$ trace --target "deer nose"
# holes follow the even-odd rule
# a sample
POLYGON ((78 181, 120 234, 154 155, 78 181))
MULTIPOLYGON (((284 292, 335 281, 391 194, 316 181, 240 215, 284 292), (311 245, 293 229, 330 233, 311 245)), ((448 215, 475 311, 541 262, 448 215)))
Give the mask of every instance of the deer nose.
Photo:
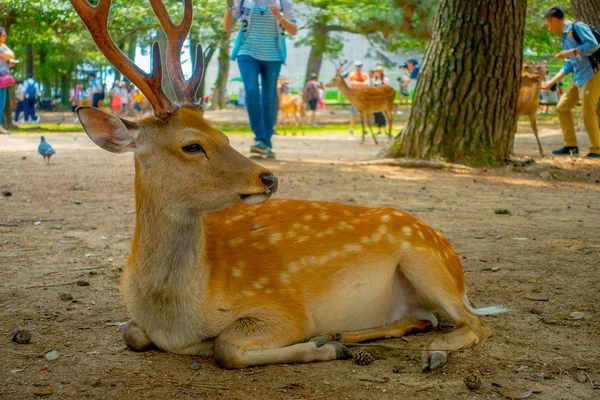
POLYGON ((265 174, 261 174, 260 177, 261 182, 268 188, 271 193, 275 193, 277 191, 278 185, 278 180, 276 176, 275 175, 265 174))

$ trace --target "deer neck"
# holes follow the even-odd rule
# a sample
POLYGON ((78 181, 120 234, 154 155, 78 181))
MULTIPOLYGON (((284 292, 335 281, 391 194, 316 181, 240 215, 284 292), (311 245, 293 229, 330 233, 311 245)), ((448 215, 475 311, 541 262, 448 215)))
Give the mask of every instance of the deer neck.
POLYGON ((143 291, 150 293, 158 293, 162 299, 173 297, 181 298, 189 294, 191 287, 198 294, 207 278, 209 272, 202 267, 204 251, 204 225, 202 216, 178 215, 171 209, 160 202, 155 195, 142 187, 139 177, 139 167, 136 159, 135 197, 136 201, 136 224, 129 264, 134 264, 136 284, 143 291))
POLYGON ((346 99, 352 103, 353 101, 353 96, 351 90, 351 89, 347 84, 343 78, 337 85, 338 88, 342 94, 346 99))

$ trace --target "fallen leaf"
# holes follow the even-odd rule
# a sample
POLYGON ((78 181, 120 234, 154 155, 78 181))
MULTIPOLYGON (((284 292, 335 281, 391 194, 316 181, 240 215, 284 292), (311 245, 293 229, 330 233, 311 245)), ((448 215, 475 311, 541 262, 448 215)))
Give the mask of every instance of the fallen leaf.
POLYGON ((573 312, 569 314, 572 320, 578 320, 584 318, 585 314, 586 313, 580 312, 573 312))
POLYGON ((528 390, 528 391, 521 393, 515 398, 519 399, 525 399, 529 397, 533 392, 532 390, 528 390))

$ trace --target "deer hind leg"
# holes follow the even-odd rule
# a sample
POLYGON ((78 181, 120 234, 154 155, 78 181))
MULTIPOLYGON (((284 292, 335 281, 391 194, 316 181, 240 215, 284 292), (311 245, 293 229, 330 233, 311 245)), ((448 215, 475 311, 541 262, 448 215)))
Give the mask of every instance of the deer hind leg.
POLYGON ((123 338, 126 345, 129 349, 136 351, 145 351, 155 347, 142 328, 137 325, 132 319, 125 324, 123 328, 123 338))
POLYGON ((246 317, 237 320, 218 336, 214 345, 214 354, 218 363, 225 368, 232 369, 271 364, 305 363, 350 358, 351 354, 348 349, 341 344, 333 341, 329 338, 320 337, 315 340, 304 342, 304 334, 303 329, 292 329, 299 326, 290 321, 280 321, 274 322, 252 317, 246 317))
POLYGON ((539 149, 540 154, 543 158, 545 156, 544 155, 541 143, 539 137, 537 127, 536 114, 534 113, 535 114, 531 114, 528 116, 530 121, 531 126, 537 142, 539 149))
POLYGON ((379 339, 399 338, 411 333, 422 333, 427 332, 431 329, 432 325, 431 321, 427 320, 421 320, 411 317, 404 317, 391 324, 381 327, 350 332, 328 333, 323 335, 343 344, 354 343, 379 339))
POLYGON ((388 137, 391 138, 392 136, 392 128, 393 122, 392 117, 392 113, 390 109, 388 109, 384 111, 384 115, 387 121, 388 125, 388 137))
POLYGON ((419 302, 430 310, 440 310, 447 313, 456 326, 455 330, 435 338, 428 344, 422 354, 422 370, 436 370, 445 365, 448 360, 449 352, 463 349, 486 339, 491 335, 491 330, 476 316, 469 309, 465 303, 463 273, 458 260, 452 260, 456 255, 447 257, 445 262, 440 261, 442 257, 432 253, 429 257, 421 257, 411 262, 403 262, 400 266, 400 272, 412 287, 419 302))

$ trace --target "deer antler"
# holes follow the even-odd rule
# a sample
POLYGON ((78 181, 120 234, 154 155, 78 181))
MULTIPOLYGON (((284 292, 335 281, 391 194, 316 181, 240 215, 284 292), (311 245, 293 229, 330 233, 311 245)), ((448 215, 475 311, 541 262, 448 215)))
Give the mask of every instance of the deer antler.
POLYGON ((164 119, 178 109, 168 98, 162 89, 161 83, 162 75, 162 66, 160 58, 160 48, 157 42, 153 43, 152 56, 153 65, 151 74, 146 73, 134 64, 115 44, 108 31, 108 18, 111 4, 111 0, 100 0, 95 8, 86 0, 69 0, 90 32, 94 41, 99 49, 113 66, 118 70, 144 94, 150 103, 157 118, 164 119))
POLYGON ((193 14, 192 0, 185 0, 183 19, 179 25, 175 25, 170 18, 164 4, 159 0, 150 0, 151 5, 167 37, 167 53, 166 57, 169 76, 179 102, 192 104, 196 104, 195 94, 203 78, 204 66, 204 55, 201 46, 198 44, 195 50, 195 67, 191 77, 186 82, 184 79, 180 57, 182 47, 191 27, 193 14))
POLYGON ((340 63, 336 69, 336 73, 340 74, 347 69, 350 65, 347 60, 344 60, 344 61, 340 63))

